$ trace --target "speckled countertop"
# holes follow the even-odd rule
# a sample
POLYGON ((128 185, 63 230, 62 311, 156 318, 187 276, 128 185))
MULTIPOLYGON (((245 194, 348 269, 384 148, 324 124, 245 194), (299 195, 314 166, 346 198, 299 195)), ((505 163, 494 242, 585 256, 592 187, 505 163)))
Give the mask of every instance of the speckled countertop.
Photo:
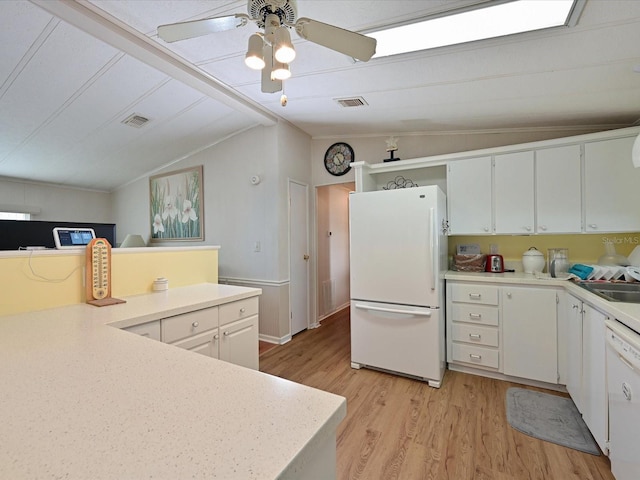
POLYGON ((73 479, 172 479, 185 478, 232 479, 271 479, 288 477, 311 457, 315 449, 333 435, 346 412, 346 401, 342 397, 193 353, 112 327, 133 325, 140 316, 146 321, 188 311, 193 304, 201 308, 260 294, 259 289, 208 284, 127 298, 127 304, 100 308, 84 304, 0 318, 0 479, 68 478, 73 479))
POLYGON ((577 285, 572 281, 551 278, 545 275, 526 274, 522 272, 491 273, 485 272, 466 272, 448 271, 445 275, 446 280, 482 282, 515 285, 548 286, 562 287, 569 293, 590 304, 610 317, 618 320, 640 334, 640 304, 609 301, 598 296, 577 285))

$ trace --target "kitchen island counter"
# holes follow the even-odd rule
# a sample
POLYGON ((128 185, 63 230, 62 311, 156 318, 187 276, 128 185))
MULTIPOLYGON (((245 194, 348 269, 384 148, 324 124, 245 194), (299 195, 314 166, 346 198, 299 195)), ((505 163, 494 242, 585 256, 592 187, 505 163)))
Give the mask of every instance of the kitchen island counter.
POLYGON ((0 478, 142 479, 211 478, 229 479, 324 478, 335 460, 335 431, 346 413, 346 400, 341 397, 191 352, 115 328, 135 324, 136 314, 148 322, 165 312, 182 313, 186 302, 196 302, 200 309, 219 304, 224 297, 235 299, 257 294, 255 289, 207 284, 128 298, 125 306, 96 307, 80 305, 0 317, 0 425, 0 478), (143 305, 148 301, 161 306, 154 312, 143 305))

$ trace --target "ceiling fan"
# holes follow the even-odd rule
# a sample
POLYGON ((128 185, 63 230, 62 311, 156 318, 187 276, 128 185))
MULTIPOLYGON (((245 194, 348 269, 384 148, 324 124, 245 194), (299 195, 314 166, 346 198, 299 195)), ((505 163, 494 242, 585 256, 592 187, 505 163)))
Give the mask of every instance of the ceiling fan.
MULTIPOLYGON (((295 51, 291 42, 289 29, 294 29, 300 37, 361 61, 367 61, 375 54, 376 39, 364 35, 307 18, 297 18, 296 0, 248 0, 247 5, 248 15, 240 13, 228 16, 208 18, 159 26, 157 29, 159 37, 166 42, 178 41, 224 31, 247 25, 249 21, 256 23, 263 31, 250 36, 245 62, 250 68, 262 70, 262 91, 266 93, 274 93, 282 90, 282 81, 290 77, 289 63, 295 58, 295 51)), ((286 99, 283 95, 283 107, 286 103, 286 99)))

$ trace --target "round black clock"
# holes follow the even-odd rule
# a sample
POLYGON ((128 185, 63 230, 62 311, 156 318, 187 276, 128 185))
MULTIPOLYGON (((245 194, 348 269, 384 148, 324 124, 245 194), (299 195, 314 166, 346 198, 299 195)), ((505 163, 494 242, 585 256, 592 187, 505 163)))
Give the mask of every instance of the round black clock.
POLYGON ((349 144, 339 142, 334 144, 329 147, 325 154, 324 161, 325 167, 329 173, 335 176, 340 176, 346 174, 351 168, 350 163, 355 161, 354 151, 349 144))

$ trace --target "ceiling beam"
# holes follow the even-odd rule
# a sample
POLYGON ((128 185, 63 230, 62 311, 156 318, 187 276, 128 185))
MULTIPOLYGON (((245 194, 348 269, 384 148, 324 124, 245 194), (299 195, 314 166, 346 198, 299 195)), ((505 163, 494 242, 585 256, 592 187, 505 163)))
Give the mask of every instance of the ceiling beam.
POLYGON ((278 117, 254 101, 238 93, 230 87, 161 45, 85 0, 29 0, 34 4, 55 16, 140 61, 222 103, 235 110, 243 113, 254 119, 257 123, 267 126, 275 125, 278 121, 278 117))

